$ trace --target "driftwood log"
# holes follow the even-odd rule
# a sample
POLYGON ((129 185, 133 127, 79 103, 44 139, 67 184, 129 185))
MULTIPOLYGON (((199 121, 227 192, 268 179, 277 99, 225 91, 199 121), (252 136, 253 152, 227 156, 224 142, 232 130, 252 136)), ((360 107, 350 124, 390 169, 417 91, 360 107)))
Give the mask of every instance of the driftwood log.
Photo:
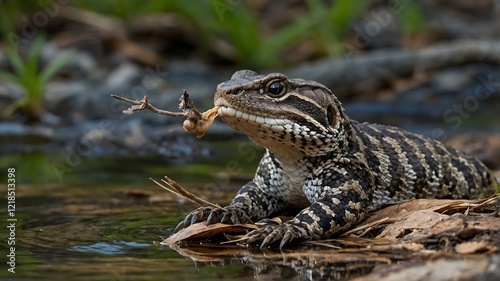
POLYGON ((470 63, 487 63, 496 64, 500 63, 500 40, 461 40, 453 42, 441 44, 419 49, 382 49, 365 53, 353 54, 346 47, 346 52, 341 58, 330 58, 304 64, 284 72, 290 77, 298 77, 319 82, 335 90, 336 94, 340 94, 347 89, 362 83, 372 85, 388 79, 409 76, 416 73, 441 69, 452 66, 470 63))

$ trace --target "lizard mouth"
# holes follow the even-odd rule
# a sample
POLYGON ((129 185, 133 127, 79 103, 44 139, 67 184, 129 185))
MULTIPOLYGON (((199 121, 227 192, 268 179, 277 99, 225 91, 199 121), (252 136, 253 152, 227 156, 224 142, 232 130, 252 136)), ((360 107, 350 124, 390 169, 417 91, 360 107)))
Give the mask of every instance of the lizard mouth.
POLYGON ((283 131, 287 129, 291 129, 293 122, 287 119, 269 117, 261 116, 250 113, 244 112, 228 106, 223 105, 219 107, 218 112, 219 116, 223 119, 234 119, 247 122, 252 123, 259 125, 264 128, 270 129, 274 131, 283 131))
POLYGON ((287 124, 293 124, 293 122, 287 119, 281 118, 272 117, 266 114, 255 114, 240 110, 233 107, 225 100, 221 98, 217 98, 214 104, 219 107, 218 113, 221 118, 227 118, 236 119, 241 121, 245 121, 262 125, 279 126, 283 126, 287 124))

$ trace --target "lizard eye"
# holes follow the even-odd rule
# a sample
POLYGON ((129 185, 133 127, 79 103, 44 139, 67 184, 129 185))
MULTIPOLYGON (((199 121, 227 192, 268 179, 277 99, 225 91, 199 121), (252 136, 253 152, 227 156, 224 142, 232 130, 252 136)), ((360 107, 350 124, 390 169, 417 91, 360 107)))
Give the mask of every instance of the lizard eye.
POLYGON ((279 81, 274 81, 268 84, 268 93, 269 93, 273 96, 278 96, 284 93, 285 88, 283 82, 279 81))

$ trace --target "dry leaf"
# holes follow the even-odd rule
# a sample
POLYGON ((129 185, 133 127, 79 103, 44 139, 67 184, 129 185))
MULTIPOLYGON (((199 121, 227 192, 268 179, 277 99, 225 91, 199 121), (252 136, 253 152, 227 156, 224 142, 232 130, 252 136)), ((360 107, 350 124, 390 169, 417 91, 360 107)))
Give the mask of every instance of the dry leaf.
POLYGON ((455 251, 460 254, 468 254, 481 253, 494 251, 497 249, 496 248, 485 241, 469 241, 471 242, 467 242, 461 243, 455 246, 455 251))
POLYGON ((442 221, 446 220, 449 216, 436 213, 432 211, 426 210, 421 210, 413 212, 407 214, 394 223, 387 226, 384 230, 378 237, 387 239, 393 241, 395 241, 409 234, 415 230, 424 229, 429 228, 442 221))
MULTIPOLYGON (((412 212, 423 210, 433 210, 445 207, 458 201, 456 200, 427 199, 417 199, 408 201, 399 203, 386 207, 371 214, 365 223, 368 223, 382 219, 387 218, 391 220, 397 220, 403 217, 412 212)), ((464 202, 464 200, 459 200, 460 203, 464 202)))
POLYGON ((170 245, 178 243, 182 241, 193 240, 205 240, 220 234, 246 234, 250 230, 256 229, 257 226, 250 224, 245 224, 233 225, 218 223, 207 226, 204 222, 200 222, 189 226, 172 235, 159 244, 170 245))

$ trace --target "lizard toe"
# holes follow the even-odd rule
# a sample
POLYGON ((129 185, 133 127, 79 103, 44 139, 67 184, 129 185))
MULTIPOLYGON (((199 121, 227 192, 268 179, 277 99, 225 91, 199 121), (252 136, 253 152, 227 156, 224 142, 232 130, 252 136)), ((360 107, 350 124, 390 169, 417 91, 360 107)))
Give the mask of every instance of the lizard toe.
POLYGON ((277 242, 283 238, 284 230, 284 228, 280 226, 278 226, 268 235, 265 238, 262 242, 260 246, 260 248, 261 250, 277 242))
POLYGON ((200 207, 188 214, 185 218, 185 219, 180 222, 177 226, 175 230, 176 231, 189 226, 198 222, 206 220, 209 216, 209 215, 213 208, 211 207, 200 207))
POLYGON ((288 222, 281 224, 277 224, 273 222, 265 225, 247 234, 248 239, 247 240, 247 244, 260 244, 260 248, 263 249, 271 245, 280 241, 279 248, 282 249, 285 245, 290 243, 295 240, 306 240, 311 239, 310 235, 304 230, 304 226, 290 222, 288 222))

